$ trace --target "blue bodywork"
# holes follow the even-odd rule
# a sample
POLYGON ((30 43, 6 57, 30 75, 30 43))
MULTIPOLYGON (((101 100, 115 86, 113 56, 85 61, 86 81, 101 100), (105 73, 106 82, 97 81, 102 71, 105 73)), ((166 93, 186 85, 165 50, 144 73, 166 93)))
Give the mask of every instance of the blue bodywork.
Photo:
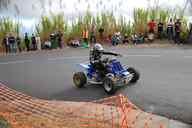
MULTIPOLYGON (((129 73, 130 74, 127 70, 127 69, 123 67, 119 61, 115 59, 112 59, 109 64, 106 65, 107 70, 107 74, 111 74, 115 77, 122 78, 128 78, 129 73)), ((99 77, 99 76, 93 66, 94 65, 88 64, 80 64, 80 66, 84 68, 85 70, 86 68, 86 72, 87 78, 92 79, 94 78, 95 79, 98 81, 102 79, 100 78, 99 77)))

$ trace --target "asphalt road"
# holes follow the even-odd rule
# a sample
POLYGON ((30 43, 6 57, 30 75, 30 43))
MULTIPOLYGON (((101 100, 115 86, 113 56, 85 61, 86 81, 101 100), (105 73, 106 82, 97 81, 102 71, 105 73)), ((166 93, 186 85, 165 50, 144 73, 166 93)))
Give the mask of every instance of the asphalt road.
MULTIPOLYGON (((124 55, 124 58, 119 58, 123 63, 136 68, 141 72, 141 78, 136 84, 125 87, 118 90, 117 94, 121 93, 128 96, 131 101, 144 110, 150 112, 170 117, 174 119, 181 120, 185 122, 192 123, 192 49, 174 48, 162 48, 158 49, 142 48, 134 48, 130 49, 126 48, 109 48, 109 50, 118 52, 124 55)), ((0 80, 7 84, 7 86, 30 95, 40 98, 55 100, 89 101, 107 97, 102 87, 93 85, 80 89, 78 89, 73 86, 72 79, 73 72, 78 71, 77 64, 88 61, 88 55, 89 53, 87 49, 75 49, 67 48, 61 51, 46 53, 38 53, 18 55, 14 56, 0 57, 0 80)))

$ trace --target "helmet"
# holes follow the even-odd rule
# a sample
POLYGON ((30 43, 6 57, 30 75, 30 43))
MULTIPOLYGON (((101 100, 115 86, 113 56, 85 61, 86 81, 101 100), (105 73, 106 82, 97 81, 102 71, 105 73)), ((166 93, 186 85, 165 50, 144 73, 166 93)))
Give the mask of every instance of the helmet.
POLYGON ((95 50, 99 51, 103 51, 104 49, 102 45, 98 43, 96 43, 93 48, 95 50))

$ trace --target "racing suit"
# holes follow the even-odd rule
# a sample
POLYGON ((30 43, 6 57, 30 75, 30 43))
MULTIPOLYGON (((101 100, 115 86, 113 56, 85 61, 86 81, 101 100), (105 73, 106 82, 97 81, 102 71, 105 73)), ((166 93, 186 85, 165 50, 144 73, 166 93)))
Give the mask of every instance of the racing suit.
POLYGON ((105 64, 103 63, 106 63, 101 60, 103 54, 104 55, 112 55, 117 56, 120 54, 109 52, 95 50, 91 50, 90 53, 90 59, 89 57, 91 65, 93 65, 93 66, 96 70, 101 78, 101 79, 104 78, 107 72, 107 70, 105 64))

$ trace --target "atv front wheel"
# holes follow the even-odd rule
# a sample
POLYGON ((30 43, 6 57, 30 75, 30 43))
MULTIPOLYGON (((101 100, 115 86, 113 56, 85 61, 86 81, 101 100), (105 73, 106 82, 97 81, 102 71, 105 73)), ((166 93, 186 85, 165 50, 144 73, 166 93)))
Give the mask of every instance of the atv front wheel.
POLYGON ((106 77, 104 80, 103 85, 105 92, 110 95, 114 94, 116 90, 115 88, 115 84, 112 78, 110 77, 106 77))
POLYGON ((73 81, 75 85, 77 88, 81 88, 87 83, 87 79, 85 73, 83 72, 78 72, 74 74, 73 77, 73 81))
POLYGON ((140 77, 140 73, 135 69, 131 67, 126 70, 133 75, 133 77, 130 82, 131 83, 136 83, 138 81, 140 77))

